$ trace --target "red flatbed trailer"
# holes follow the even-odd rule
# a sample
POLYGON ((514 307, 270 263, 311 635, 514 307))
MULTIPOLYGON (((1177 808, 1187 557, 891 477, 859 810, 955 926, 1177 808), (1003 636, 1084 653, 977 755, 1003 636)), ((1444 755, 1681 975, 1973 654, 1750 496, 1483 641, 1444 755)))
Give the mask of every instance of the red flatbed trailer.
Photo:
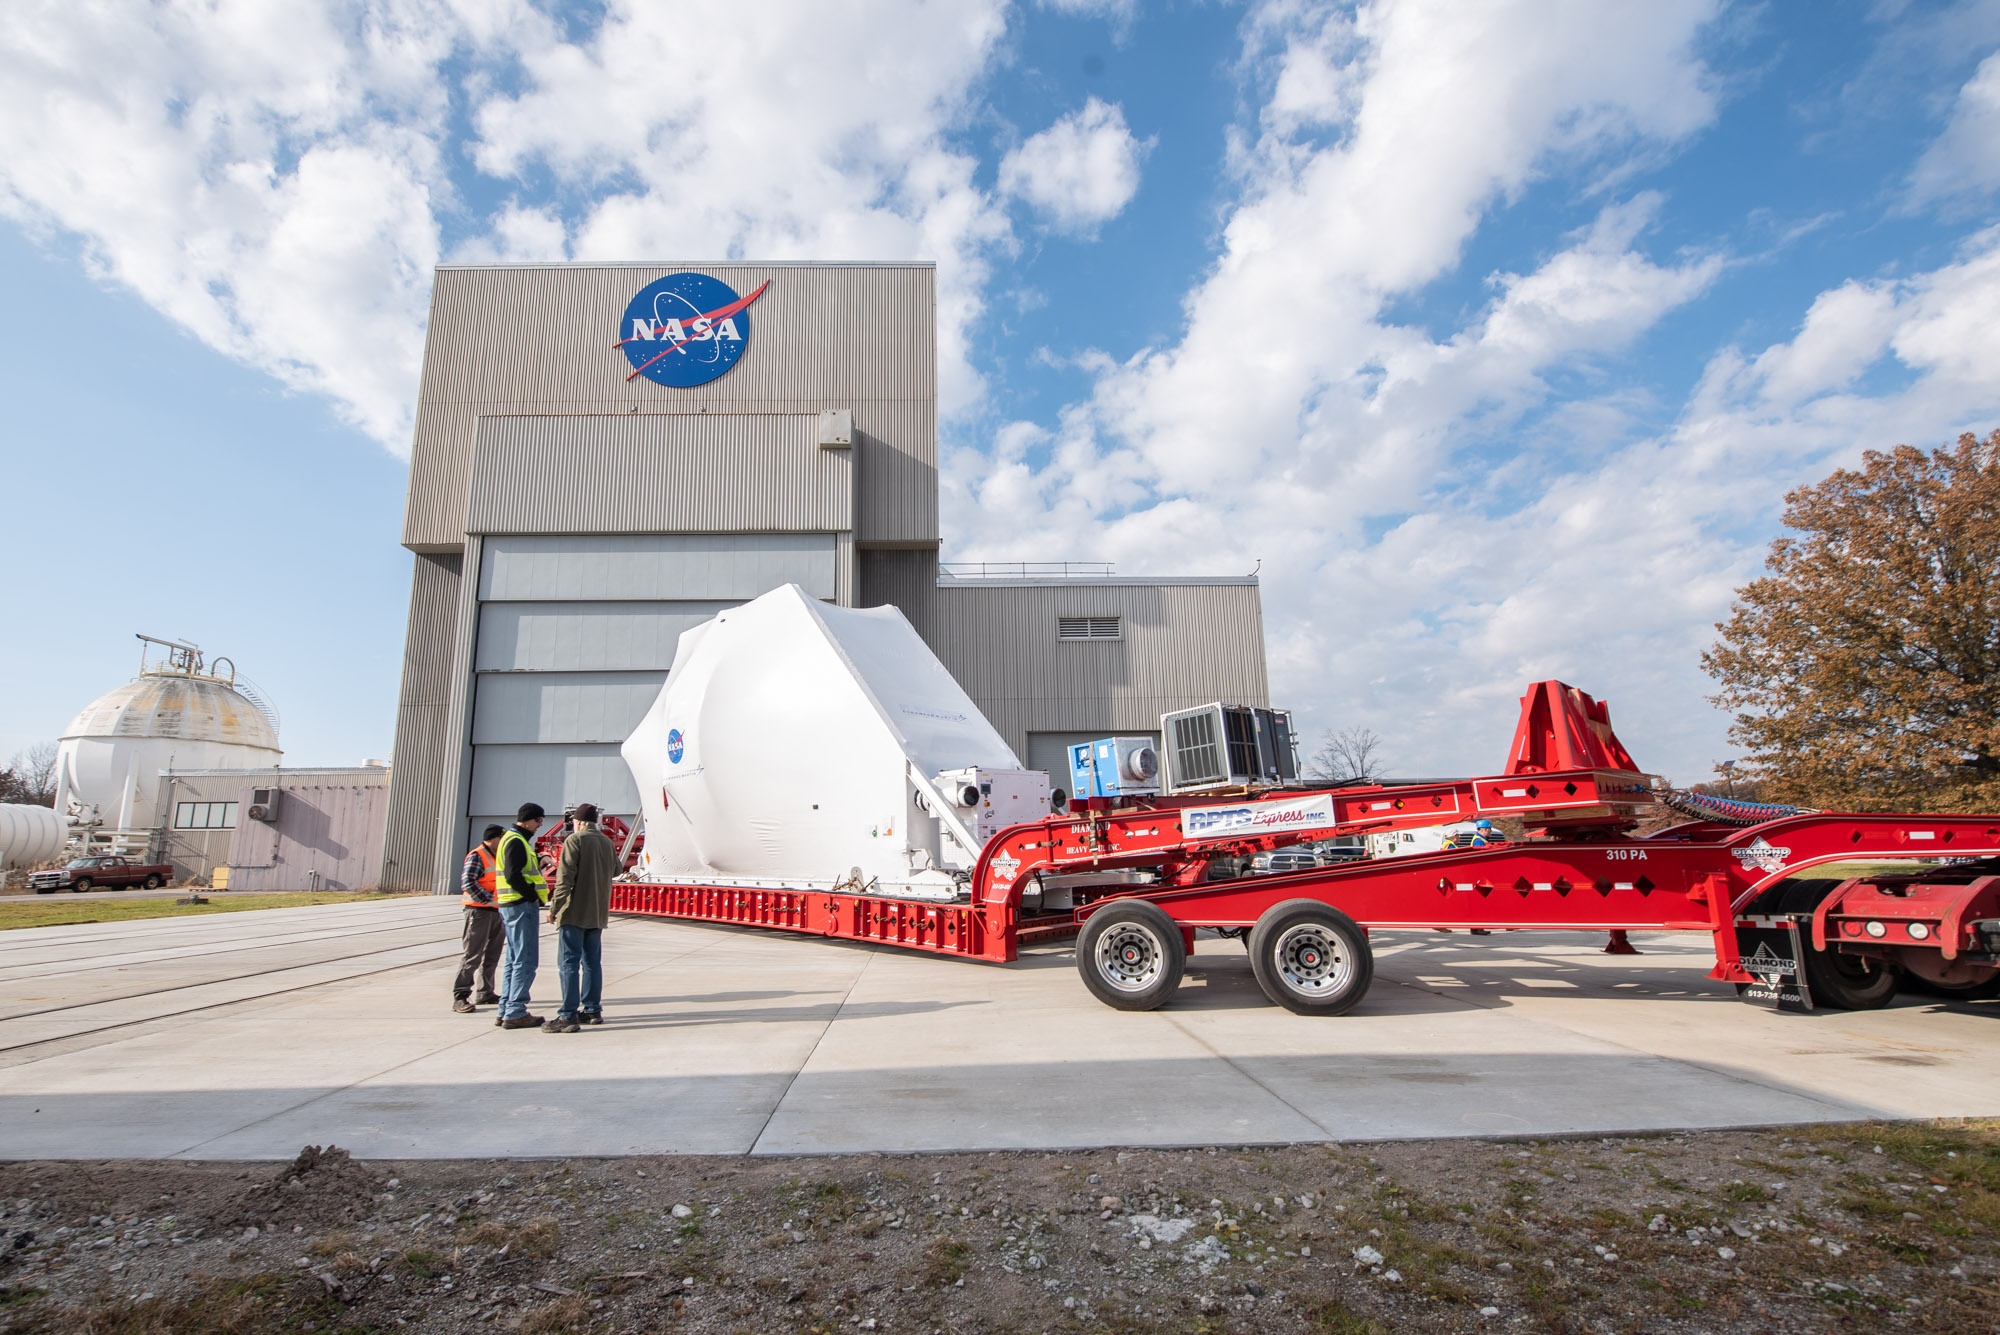
POLYGON ((1303 1014, 1340 1014, 1362 998, 1372 975, 1369 928, 1606 930, 1618 949, 1630 931, 1706 931, 1715 943, 1714 977, 1755 999, 1803 1009, 1884 1005, 1903 971, 1967 996, 2000 986, 2000 861, 2000 816, 1805 812, 1744 824, 1750 805, 1710 799, 1699 817, 1642 837, 1629 833, 1663 798, 1611 732, 1606 706, 1558 681, 1530 687, 1505 775, 1422 785, 1270 790, 1074 803, 1071 813, 1001 830, 983 849, 960 901, 945 903, 820 889, 626 883, 613 886, 614 912, 780 929, 1008 963, 1025 943, 1078 935, 1077 965, 1087 987, 1110 1006, 1150 1010, 1171 998, 1199 927, 1243 936, 1259 983, 1274 1002, 1303 1014), (1330 837, 1464 821, 1482 816, 1519 818, 1530 835, 1522 841, 1216 881, 1205 880, 1212 862, 1330 837), (1838 880, 1801 875, 1817 867, 1855 861, 1901 863, 1906 874, 1838 880))

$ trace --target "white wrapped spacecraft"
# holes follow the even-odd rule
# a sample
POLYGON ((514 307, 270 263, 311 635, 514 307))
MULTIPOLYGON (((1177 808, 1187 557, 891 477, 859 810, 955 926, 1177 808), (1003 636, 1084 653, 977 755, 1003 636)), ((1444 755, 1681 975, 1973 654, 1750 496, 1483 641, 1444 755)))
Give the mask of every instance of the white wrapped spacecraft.
POLYGON ((667 683, 621 750, 641 796, 645 836, 641 879, 659 883, 832 889, 931 898, 951 898, 993 829, 1048 814, 1048 776, 1022 769, 1017 757, 896 608, 853 609, 830 606, 789 584, 682 633, 667 683))

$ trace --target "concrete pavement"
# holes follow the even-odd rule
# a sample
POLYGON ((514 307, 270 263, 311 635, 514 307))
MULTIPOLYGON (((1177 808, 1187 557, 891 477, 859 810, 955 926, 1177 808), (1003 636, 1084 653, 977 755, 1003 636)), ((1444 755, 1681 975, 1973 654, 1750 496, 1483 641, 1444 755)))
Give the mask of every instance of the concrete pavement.
MULTIPOLYGON (((1181 993, 1164 1011, 1129 1015, 1100 1006, 1083 990, 1066 949, 1047 947, 1006 968, 768 932, 632 919, 615 921, 605 941, 608 1025, 571 1036, 494 1029, 490 1008, 470 1017, 448 1011, 459 911, 452 900, 418 899, 0 932, 0 1157, 290 1158, 303 1143, 337 1143, 364 1157, 482 1157, 658 1153, 783 1154, 1581 1133, 1892 1117, 2000 1115, 2000 1002, 1953 1006, 1912 997, 1875 1013, 1767 1014, 1707 980, 1704 939, 1642 936, 1639 958, 1600 955, 1601 936, 1378 933, 1375 988, 1354 1014, 1329 1020, 1295 1017, 1266 1003, 1236 942, 1202 940, 1181 993)), ((553 1012, 553 937, 545 937, 536 1010, 553 1012)))

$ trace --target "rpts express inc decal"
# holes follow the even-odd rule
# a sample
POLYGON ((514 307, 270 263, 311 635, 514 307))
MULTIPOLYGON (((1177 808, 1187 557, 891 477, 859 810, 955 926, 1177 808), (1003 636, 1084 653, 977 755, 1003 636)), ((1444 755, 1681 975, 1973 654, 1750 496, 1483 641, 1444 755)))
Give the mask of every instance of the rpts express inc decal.
POLYGON ((1183 837, 1192 838, 1236 834, 1261 834, 1290 830, 1330 827, 1338 824, 1330 795, 1247 804, 1184 808, 1180 814, 1183 837))
POLYGON ((768 280, 744 297, 719 280, 701 273, 683 272, 662 277, 642 288, 630 302, 619 324, 617 348, 624 352, 633 368, 626 381, 642 376, 669 387, 696 387, 721 377, 739 361, 752 333, 749 308, 769 286, 768 280))

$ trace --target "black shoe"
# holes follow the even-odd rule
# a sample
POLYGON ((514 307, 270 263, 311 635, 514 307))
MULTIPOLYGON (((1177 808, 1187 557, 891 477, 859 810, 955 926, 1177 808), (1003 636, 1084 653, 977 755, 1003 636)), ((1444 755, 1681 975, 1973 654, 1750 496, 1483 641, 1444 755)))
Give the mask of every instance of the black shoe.
POLYGON ((602 1012, 585 1011, 578 1014, 576 1018, 578 1024, 585 1026, 600 1025, 604 1023, 602 1012))
POLYGON ((511 1030, 515 1029, 538 1028, 544 1024, 544 1018, 530 1014, 523 1015, 509 1018, 499 1022, 500 1027, 511 1030))
POLYGON ((545 1032, 556 1033, 574 1033, 579 1032, 580 1028, 578 1021, 574 1018, 558 1015, 545 1022, 542 1027, 545 1032))
POLYGON ((497 995, 489 993, 481 994, 477 999, 477 1004, 484 1005, 499 1005, 501 998, 497 995))
POLYGON ((461 997, 454 1000, 453 1009, 455 1013, 475 1013, 477 1008, 470 999, 461 997))

